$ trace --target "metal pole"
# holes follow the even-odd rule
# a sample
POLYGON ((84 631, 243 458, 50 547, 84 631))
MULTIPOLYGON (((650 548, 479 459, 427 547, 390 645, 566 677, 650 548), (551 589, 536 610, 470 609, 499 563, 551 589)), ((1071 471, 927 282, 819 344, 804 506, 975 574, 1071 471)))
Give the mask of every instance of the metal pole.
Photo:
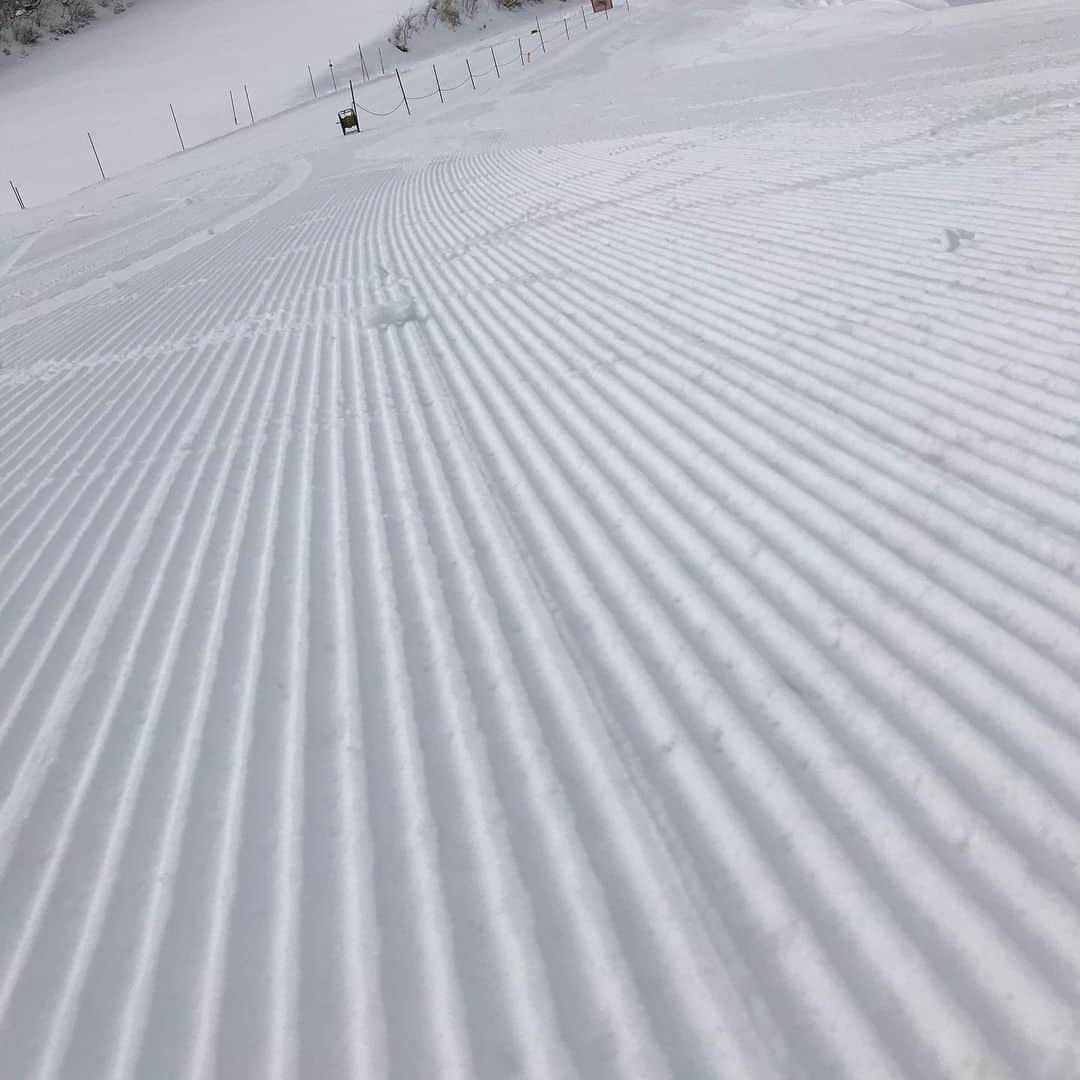
POLYGON ((582 5, 581 9, 582 19, 586 29, 588 28, 588 25, 585 13, 584 7, 582 5))
POLYGON ((380 66, 384 77, 386 73, 385 68, 381 47, 379 47, 378 50, 380 61, 380 66))
POLYGON ((369 81, 369 77, 365 60, 363 55, 362 48, 358 44, 358 48, 362 69, 363 78, 365 82, 369 81))
POLYGON ((546 46, 543 38, 541 25, 538 16, 536 22, 537 30, 542 48, 542 51, 546 53, 546 46))
POLYGON ((314 98, 317 99, 317 94, 310 65, 307 65, 307 69, 309 73, 309 78, 314 98))
POLYGON ((238 126, 238 120, 235 103, 234 95, 231 89, 229 90, 230 102, 234 119, 234 126, 238 126))
POLYGON ((471 67, 470 63, 468 58, 466 58, 466 63, 469 76, 472 87, 475 92, 476 86, 471 67))
POLYGON ((567 20, 564 16, 563 20, 566 33, 567 40, 569 41, 570 37, 568 27, 567 20))
MULTIPOLYGON (((353 82, 350 78, 349 83, 350 94, 353 110, 358 120, 358 113, 353 85, 353 82)), ((358 124, 357 124, 357 128, 359 131, 358 124)))
POLYGON ((411 116, 411 110, 404 89, 399 70, 395 66, 395 72, 407 111, 407 115, 411 116))
POLYGON ((102 180, 107 179, 103 169, 100 158, 90 132, 87 132, 88 139, 89 141, 101 174, 102 180))
POLYGON ((522 46, 521 39, 519 36, 518 40, 519 48, 519 54, 521 59, 521 63, 524 68, 525 64, 524 54, 522 46))
POLYGON ((182 151, 186 150, 175 112, 175 110, 170 102, 170 109, 174 122, 182 151))
POLYGON ((494 66, 497 76, 497 78, 501 79, 501 74, 498 63, 494 48, 490 46, 490 48, 494 66))
POLYGON ((329 61, 328 64, 331 76, 332 84, 334 92, 337 92, 336 79, 334 72, 334 69, 332 61, 329 61))
POLYGON ((437 88, 441 103, 444 103, 444 98, 437 72, 437 68, 433 62, 433 71, 435 75, 435 79, 437 88))
POLYGON ((251 121, 252 126, 254 122, 253 110, 251 104, 250 96, 248 92, 247 84, 244 84, 244 88, 245 96, 249 110, 249 114, 251 121))
POLYGON ((21 210, 25 210, 26 208, 20 193, 19 192, 13 181, 8 181, 17 200, 17 202, 21 210))
POLYGON ((605 20, 606 21, 610 20, 609 19, 609 8, 605 6, 604 10, 605 20))

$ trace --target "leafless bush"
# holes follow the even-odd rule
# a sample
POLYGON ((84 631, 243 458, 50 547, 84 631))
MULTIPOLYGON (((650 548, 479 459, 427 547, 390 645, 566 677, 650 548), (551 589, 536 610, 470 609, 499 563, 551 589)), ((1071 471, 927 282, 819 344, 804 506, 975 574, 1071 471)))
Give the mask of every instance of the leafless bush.
POLYGON ((402 52, 408 52, 408 42, 421 27, 421 17, 411 10, 398 18, 391 32, 389 42, 402 52))
MULTIPOLYGON (((455 28, 477 16, 480 6, 480 0, 426 0, 425 5, 420 13, 412 10, 398 17, 388 40, 402 52, 407 52, 410 39, 421 29, 426 26, 442 25, 455 28)), ((516 9, 522 6, 524 0, 492 0, 497 8, 516 9)))
POLYGON ((98 4, 102 7, 112 6, 115 13, 125 10, 124 0, 0 0, 0 38, 20 44, 24 48, 39 42, 44 34, 54 38, 74 32, 96 19, 98 4))
POLYGON ((63 25, 66 32, 72 32, 92 21, 98 16, 92 0, 61 0, 61 6, 63 17, 63 25))
POLYGON ((462 9, 460 0, 438 0, 429 7, 433 23, 446 25, 452 28, 456 28, 462 23, 462 9))
POLYGON ((40 38, 40 31, 37 25, 29 19, 25 18, 21 18, 16 20, 13 33, 14 41, 19 44, 25 46, 35 44, 40 38))
POLYGON ((476 16, 480 0, 428 0, 422 20, 425 25, 443 25, 455 28, 476 16))

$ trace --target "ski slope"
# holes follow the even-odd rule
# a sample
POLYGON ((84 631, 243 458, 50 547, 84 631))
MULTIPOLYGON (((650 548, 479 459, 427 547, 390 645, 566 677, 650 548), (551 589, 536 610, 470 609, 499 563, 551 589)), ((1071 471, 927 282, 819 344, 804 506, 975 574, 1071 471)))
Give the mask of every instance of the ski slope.
POLYGON ((190 147, 235 131, 230 90, 240 123, 248 123, 247 86, 255 118, 262 120, 286 107, 311 98, 308 64, 321 91, 330 89, 328 62, 355 55, 357 45, 377 38, 384 45, 385 30, 402 6, 399 0, 124 0, 129 7, 116 17, 108 13, 76 34, 36 44, 25 56, 0 57, 0 213, 14 207, 7 185, 12 178, 33 207, 97 182, 101 178, 86 136, 91 131, 110 178, 177 152, 179 146, 170 108, 174 107, 185 143, 190 147))
POLYGON ((340 138, 328 100, 58 203, 0 219, 0 1077, 26 1077, 1073 1078, 1080 1075, 1080 177, 1080 15, 1043 0, 1007 0, 937 12, 873 3, 817 11, 633 1, 633 9, 515 68, 340 138))

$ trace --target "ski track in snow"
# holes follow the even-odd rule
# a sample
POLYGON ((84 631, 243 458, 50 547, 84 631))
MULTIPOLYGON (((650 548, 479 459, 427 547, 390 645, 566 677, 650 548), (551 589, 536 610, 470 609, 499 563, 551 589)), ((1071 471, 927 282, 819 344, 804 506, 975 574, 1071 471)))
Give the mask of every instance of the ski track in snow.
POLYGON ((1080 1073, 1080 252, 1076 110, 1026 106, 927 133, 878 104, 874 139, 823 107, 735 133, 721 128, 448 156, 407 171, 255 166, 212 188, 192 186, 1 252, 0 356, 0 1076, 768 1077, 1073 1077, 1080 1073), (947 252, 944 227, 975 234, 947 252))

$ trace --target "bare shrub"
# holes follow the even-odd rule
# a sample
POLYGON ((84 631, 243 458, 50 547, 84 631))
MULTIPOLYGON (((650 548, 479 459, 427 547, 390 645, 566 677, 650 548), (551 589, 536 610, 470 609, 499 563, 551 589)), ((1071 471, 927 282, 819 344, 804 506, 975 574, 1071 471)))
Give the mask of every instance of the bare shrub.
POLYGON ((433 9, 435 22, 443 24, 455 29, 461 24, 462 18, 461 7, 458 0, 439 0, 433 9))
POLYGON ((425 25, 443 25, 455 29, 475 16, 478 9, 478 0, 429 0, 424 10, 423 21, 425 25))
MULTIPOLYGON (((480 7, 480 0, 426 0, 420 13, 411 9, 398 18, 389 36, 390 43, 403 52, 408 52, 410 39, 421 29, 426 26, 443 25, 455 29, 464 23, 476 17, 480 7)), ((526 0, 492 0, 497 8, 516 9, 521 7, 526 0)))
POLYGON ((398 18, 391 32, 389 42, 402 52, 408 52, 408 42, 421 26, 421 17, 411 10, 398 18))
POLYGON ((71 31, 79 28, 96 19, 97 13, 92 0, 62 0, 62 5, 67 24, 71 31))
POLYGON ((29 19, 21 18, 16 20, 14 27, 14 41, 19 44, 25 46, 35 44, 40 38, 40 31, 37 25, 29 19))

